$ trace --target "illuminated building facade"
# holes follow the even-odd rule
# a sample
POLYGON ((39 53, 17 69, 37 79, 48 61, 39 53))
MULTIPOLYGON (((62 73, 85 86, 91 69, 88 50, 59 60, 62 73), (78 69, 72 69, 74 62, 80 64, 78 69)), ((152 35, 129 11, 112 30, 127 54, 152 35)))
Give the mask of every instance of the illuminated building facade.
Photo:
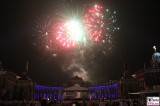
MULTIPOLYGON (((42 99, 53 100, 75 99, 115 99, 120 98, 121 90, 121 86, 118 81, 115 82, 111 81, 108 83, 104 85, 95 85, 93 86, 87 82, 86 82, 81 78, 77 76, 73 77, 69 82, 68 80, 68 84, 64 86, 41 86, 34 83, 32 81, 29 77, 28 74, 28 68, 26 68, 24 72, 23 70, 21 77, 16 75, 10 72, 6 72, 7 76, 9 75, 9 77, 4 77, 9 79, 3 80, 2 80, 3 78, 1 73, 1 89, 2 88, 4 89, 0 91, 4 91, 0 94, 4 94, 5 91, 10 92, 9 95, 9 99, 15 99, 20 100, 24 99, 29 100, 38 100, 42 99), (10 83, 4 83, 7 81, 12 82, 10 83), (8 87, 11 86, 13 86, 12 87, 8 87), (10 88, 11 88, 13 89, 11 90, 10 88)), ((4 97, 4 95, 0 96, 3 97, 4 97)), ((3 73, 2 71, 0 72, 3 73)))
POLYGON ((58 87, 51 87, 35 85, 34 99, 37 100, 44 99, 51 100, 55 100, 72 99, 87 99, 85 98, 90 99, 115 99, 119 98, 119 93, 118 84, 110 84, 112 85, 100 86, 91 86, 87 88, 84 88, 80 87, 80 89, 76 87, 75 88, 74 90, 74 86, 78 86, 77 85, 74 85, 72 90, 71 86, 68 90, 68 88, 58 87))
POLYGON ((115 99, 119 98, 119 93, 118 84, 110 84, 112 85, 100 86, 94 86, 88 87, 89 91, 89 95, 90 99, 115 99))
POLYGON ((85 84, 82 78, 76 76, 70 79, 68 86, 55 87, 51 86, 52 87, 47 86, 43 86, 35 85, 34 98, 36 100, 44 99, 51 100, 55 100, 72 99, 115 99, 119 98, 119 84, 117 83, 108 83, 107 85, 99 86, 97 85, 96 87, 95 85, 93 86, 89 85, 91 86, 85 85, 85 84))
POLYGON ((62 100, 63 98, 63 94, 62 96, 63 91, 63 87, 53 87, 43 86, 35 85, 34 98, 34 100, 46 99, 49 100, 62 100))
POLYGON ((29 77, 28 74, 28 66, 27 64, 27 68, 23 71, 21 76, 17 76, 17 75, 10 72, 5 72, 5 74, 2 74, 3 72, 1 71, 1 81, 0 79, 1 87, 4 89, 0 89, 1 95, 2 93, 1 98, 3 97, 4 98, 5 97, 4 94, 11 95, 6 97, 9 99, 15 99, 20 100, 24 99, 29 100, 38 100, 42 99, 53 100, 75 99, 111 99, 126 98, 130 98, 128 94, 129 92, 133 92, 137 91, 138 85, 137 80, 133 78, 130 78, 130 75, 129 75, 127 70, 125 70, 124 74, 120 80, 118 81, 110 81, 106 83, 108 84, 97 85, 93 85, 88 82, 86 82, 81 78, 77 76, 73 77, 68 83, 61 86, 43 86, 35 84, 29 77), (7 77, 3 77, 4 75, 9 76, 7 77), (8 79, 3 79, 6 78, 8 79))
POLYGON ((63 93, 64 99, 77 99, 84 98, 88 98, 88 87, 82 87, 78 84, 74 84, 74 85, 70 87, 66 87, 63 89, 63 93))

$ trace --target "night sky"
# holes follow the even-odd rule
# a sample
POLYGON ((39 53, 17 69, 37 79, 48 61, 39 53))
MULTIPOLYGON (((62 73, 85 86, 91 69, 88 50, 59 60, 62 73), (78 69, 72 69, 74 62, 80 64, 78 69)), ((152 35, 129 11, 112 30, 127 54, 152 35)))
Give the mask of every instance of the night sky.
MULTIPOLYGON (((62 71, 61 66, 62 61, 64 61, 63 56, 55 58, 51 54, 39 49, 34 46, 34 38, 33 36, 34 32, 33 30, 35 26, 34 24, 38 18, 51 11, 55 12, 59 5, 63 0, 42 0, 44 1, 36 0, 4 0, 1 4, 1 23, 0 46, 0 61, 2 61, 2 65, 4 68, 21 75, 21 72, 25 70, 25 65, 27 60, 29 63, 29 74, 32 80, 40 84, 52 85, 63 82, 69 79, 65 72, 62 71)), ((157 46, 157 50, 160 51, 160 37, 159 33, 160 17, 160 2, 157 0, 102 0, 103 4, 109 8, 117 11, 117 18, 118 22, 117 24, 120 28, 120 30, 113 34, 114 41, 112 50, 109 52, 107 56, 103 56, 99 55, 98 59, 95 60, 98 65, 91 73, 91 80, 96 81, 105 81, 111 79, 119 79, 124 71, 124 61, 126 61, 129 72, 134 72, 139 70, 143 68, 144 63, 149 67, 151 56, 154 52, 152 48, 154 45, 157 46)), ((90 0, 87 2, 95 2, 94 0, 90 0)), ((80 1, 86 1, 82 0, 80 1)))

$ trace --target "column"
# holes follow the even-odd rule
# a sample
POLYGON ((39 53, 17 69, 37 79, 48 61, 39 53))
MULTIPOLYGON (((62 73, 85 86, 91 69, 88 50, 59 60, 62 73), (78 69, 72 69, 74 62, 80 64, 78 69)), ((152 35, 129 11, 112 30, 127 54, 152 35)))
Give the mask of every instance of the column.
POLYGON ((98 99, 100 99, 100 89, 98 89, 98 99))
POLYGON ((52 89, 50 89, 50 97, 49 97, 51 101, 52 99, 52 89))
POLYGON ((108 99, 110 99, 110 88, 108 88, 108 99))
POLYGON ((90 91, 90 95, 89 96, 91 100, 92 98, 92 91, 90 89, 89 93, 90 91))
POLYGON ((94 89, 94 99, 96 99, 96 89, 94 89))
POLYGON ((54 100, 56 100, 56 91, 54 91, 54 100))
POLYGON ((60 91, 58 89, 58 95, 57 96, 59 97, 57 97, 59 101, 60 97, 60 91))
POLYGON ((36 92, 36 100, 40 99, 39 98, 39 89, 37 89, 36 92))
POLYGON ((102 89, 101 92, 101 98, 104 99, 104 89, 102 89))

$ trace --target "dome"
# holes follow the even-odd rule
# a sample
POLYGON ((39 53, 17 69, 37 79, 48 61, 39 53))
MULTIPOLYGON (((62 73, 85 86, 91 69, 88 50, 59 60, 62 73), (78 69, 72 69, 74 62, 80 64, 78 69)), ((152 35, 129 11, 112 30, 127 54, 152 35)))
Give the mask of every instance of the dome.
POLYGON ((83 80, 81 77, 77 76, 76 76, 71 79, 73 80, 83 80))
POLYGON ((152 55, 152 59, 157 62, 160 63, 160 53, 159 52, 156 52, 152 55))

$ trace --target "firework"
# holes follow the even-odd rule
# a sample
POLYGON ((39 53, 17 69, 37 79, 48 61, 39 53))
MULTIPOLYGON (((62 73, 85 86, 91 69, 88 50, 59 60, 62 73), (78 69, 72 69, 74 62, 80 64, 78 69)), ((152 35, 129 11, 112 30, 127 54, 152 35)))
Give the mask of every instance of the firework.
POLYGON ((36 26, 38 33, 39 37, 38 41, 48 50, 52 52, 52 57, 56 57, 60 55, 66 55, 62 58, 67 58, 64 60, 71 60, 66 62, 62 62, 63 70, 72 73, 72 75, 77 75, 81 77, 85 77, 86 78, 83 78, 88 80, 89 70, 91 70, 87 67, 90 65, 91 66, 99 55, 101 53, 105 55, 106 55, 108 50, 112 47, 112 38, 113 32, 114 32, 120 29, 116 26, 116 12, 114 11, 112 12, 107 9, 102 5, 86 6, 87 5, 82 6, 80 5, 81 8, 76 8, 72 7, 68 4, 66 8, 64 7, 62 11, 60 11, 55 14, 54 21, 51 20, 54 18, 48 18, 40 22, 40 24, 36 26), (75 60, 79 60, 76 63, 75 60), (74 54, 74 56, 71 55, 74 54))
POLYGON ((105 42, 107 41, 108 43, 111 37, 111 34, 116 30, 120 28, 115 27, 115 21, 116 23, 115 15, 116 13, 115 10, 112 14, 108 9, 106 9, 101 5, 95 5, 95 6, 88 9, 84 19, 85 26, 87 31, 88 36, 89 36, 91 41, 98 42, 106 43, 105 42))
POLYGON ((68 21, 59 26, 58 27, 55 32, 56 34, 55 33, 56 37, 56 40, 58 40, 60 44, 64 47, 68 47, 68 48, 72 47, 76 47, 74 46, 83 42, 85 42, 85 34, 82 23, 79 21, 75 20, 71 20, 69 21, 68 21))
POLYGON ((88 10, 87 14, 85 16, 84 22, 86 26, 86 31, 87 29, 88 35, 89 35, 91 40, 97 41, 101 38, 99 37, 102 37, 102 29, 104 25, 103 16, 102 11, 101 13, 102 7, 103 6, 99 6, 95 5, 95 7, 88 10))
MULTIPOLYGON (((100 53, 106 54, 108 50, 112 47, 112 33, 119 29, 116 25, 116 12, 114 11, 112 12, 105 8, 101 5, 88 6, 87 8, 86 5, 85 5, 80 8, 76 7, 75 9, 73 5, 72 4, 72 8, 70 5, 66 5, 68 6, 61 11, 57 12, 55 16, 53 22, 53 17, 46 16, 48 17, 41 19, 39 24, 37 24, 36 28, 40 39, 38 39, 38 40, 35 44, 40 45, 37 42, 41 44, 39 47, 44 47, 48 50, 55 53, 55 51, 60 51, 67 48, 67 49, 72 48, 80 50, 78 51, 83 51, 83 53, 81 53, 83 58, 89 54, 89 57, 91 53, 92 54, 94 55, 98 53, 96 52, 102 52, 100 53)), ((91 56, 94 57, 96 56, 91 56)))
POLYGON ((83 45, 88 41, 86 41, 87 39, 86 32, 84 28, 83 17, 85 12, 84 9, 86 5, 80 0, 78 2, 78 0, 75 2, 72 1, 62 2, 62 6, 59 11, 56 12, 57 22, 54 30, 54 34, 56 41, 61 48, 63 49, 68 48, 68 49, 73 48, 78 48, 83 45))
POLYGON ((53 27, 54 23, 53 25, 54 21, 53 18, 51 16, 47 15, 47 16, 40 17, 36 23, 34 28, 35 32, 34 36, 36 39, 34 43, 35 46, 39 48, 45 48, 49 50, 51 47, 52 39, 51 39, 53 31, 53 27))

